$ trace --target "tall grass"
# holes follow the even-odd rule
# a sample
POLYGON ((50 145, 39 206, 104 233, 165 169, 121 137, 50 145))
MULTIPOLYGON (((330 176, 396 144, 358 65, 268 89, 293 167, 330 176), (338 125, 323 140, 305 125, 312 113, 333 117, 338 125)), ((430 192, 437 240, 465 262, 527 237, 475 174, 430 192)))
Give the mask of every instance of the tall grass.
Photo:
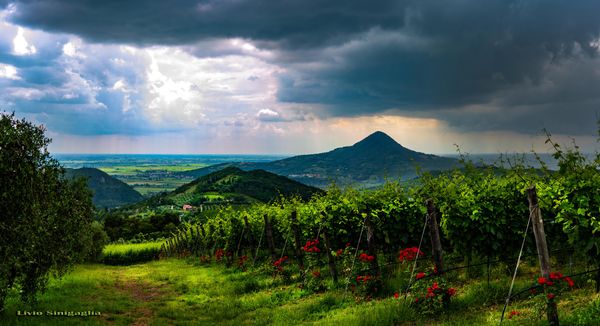
POLYGON ((100 260, 103 264, 112 265, 127 265, 145 262, 157 259, 160 253, 160 249, 163 242, 161 241, 154 242, 130 244, 113 244, 107 245, 104 249, 100 260))

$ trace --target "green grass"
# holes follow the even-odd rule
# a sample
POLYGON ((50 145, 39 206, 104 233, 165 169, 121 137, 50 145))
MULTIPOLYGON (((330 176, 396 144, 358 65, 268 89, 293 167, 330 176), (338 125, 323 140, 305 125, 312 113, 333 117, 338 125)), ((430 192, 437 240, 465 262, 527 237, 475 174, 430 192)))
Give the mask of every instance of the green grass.
MULTIPOLYGON (((0 325, 73 325, 84 323, 94 325, 121 325, 138 324, 161 325, 299 325, 303 324, 326 325, 498 325, 504 297, 510 280, 509 276, 494 278, 488 287, 486 280, 454 280, 458 293, 447 312, 432 316, 419 315, 402 299, 387 298, 358 303, 341 289, 319 294, 310 294, 293 284, 287 285, 270 276, 243 272, 217 265, 197 265, 194 260, 167 259, 129 266, 83 265, 77 267, 69 274, 61 279, 51 279, 48 290, 40 296, 37 306, 31 306, 18 302, 16 290, 9 295, 6 314, 0 318, 0 325), (16 310, 33 310, 45 311, 51 310, 70 311, 101 311, 101 317, 16 317, 16 310)), ((578 282, 579 288, 560 295, 559 312, 563 325, 596 325, 600 317, 600 295, 593 292, 593 283, 578 282)), ((516 325, 544 325, 534 314, 534 301, 523 298, 512 302, 509 310, 516 310, 522 313, 505 323, 516 325)), ((530 281, 523 277, 516 285, 517 289, 525 288, 530 281)))
POLYGON ((158 242, 151 242, 132 244, 108 244, 103 250, 100 262, 109 265, 127 265, 150 261, 158 258, 161 246, 163 243, 162 241, 158 242))

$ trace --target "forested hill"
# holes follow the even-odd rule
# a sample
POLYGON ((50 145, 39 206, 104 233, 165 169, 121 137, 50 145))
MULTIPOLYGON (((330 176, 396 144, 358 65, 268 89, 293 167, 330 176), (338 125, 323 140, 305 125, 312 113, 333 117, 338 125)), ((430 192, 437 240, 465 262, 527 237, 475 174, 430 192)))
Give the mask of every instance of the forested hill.
POLYGON ((228 166, 235 166, 245 170, 249 170, 258 168, 294 179, 305 184, 322 187, 334 181, 340 184, 357 184, 368 187, 383 183, 386 178, 398 178, 406 180, 415 177, 417 168, 427 171, 447 170, 459 165, 456 159, 437 156, 418 152, 405 148, 385 133, 378 131, 353 145, 339 148, 323 153, 297 156, 266 163, 227 163, 184 172, 182 174, 195 177, 205 175, 228 166))
POLYGON ((202 204, 235 203, 242 204, 256 202, 270 202, 282 196, 288 197, 295 195, 308 200, 313 194, 323 191, 317 188, 311 187, 290 179, 262 170, 245 171, 235 167, 227 167, 220 170, 201 177, 176 189, 172 192, 156 196, 146 201, 150 205, 180 205, 189 204, 195 206, 202 204))
POLYGON ((67 178, 74 178, 83 177, 87 179, 88 186, 93 192, 93 202, 96 207, 101 208, 114 208, 139 202, 144 199, 141 194, 125 183, 96 168, 86 168, 72 169, 69 168, 65 169, 67 178))

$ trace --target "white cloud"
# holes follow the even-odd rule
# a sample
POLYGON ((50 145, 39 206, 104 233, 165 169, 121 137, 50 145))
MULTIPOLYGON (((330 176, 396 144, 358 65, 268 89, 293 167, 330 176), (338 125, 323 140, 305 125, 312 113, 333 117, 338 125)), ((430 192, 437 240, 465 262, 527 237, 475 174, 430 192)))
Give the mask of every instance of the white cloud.
POLYGON ((256 115, 257 119, 263 121, 281 121, 281 118, 279 113, 270 109, 266 108, 267 109, 260 109, 256 115))
POLYGON ((37 53, 37 50, 35 46, 29 43, 25 37, 25 31, 22 27, 18 27, 17 33, 13 40, 13 50, 14 54, 19 55, 31 55, 37 53))
POLYGON ((4 78, 14 80, 18 80, 22 79, 18 76, 17 68, 11 65, 0 63, 0 78, 4 78))
POLYGON ((80 50, 82 47, 82 41, 79 39, 71 39, 71 40, 63 45, 62 50, 63 54, 67 56, 68 57, 75 57, 84 58, 87 56, 80 50))

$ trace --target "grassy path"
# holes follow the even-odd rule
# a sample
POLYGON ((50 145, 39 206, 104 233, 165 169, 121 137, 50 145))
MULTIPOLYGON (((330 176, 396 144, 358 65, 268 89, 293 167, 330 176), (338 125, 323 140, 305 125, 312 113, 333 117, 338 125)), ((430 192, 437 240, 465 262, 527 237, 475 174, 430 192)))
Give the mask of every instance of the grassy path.
MULTIPOLYGON (((506 292, 505 280, 493 281, 489 287, 483 282, 474 281, 457 286, 458 294, 449 311, 441 315, 427 318, 419 315, 401 301, 392 298, 357 304, 351 296, 344 296, 343 292, 334 291, 323 294, 309 294, 292 285, 284 285, 268 276, 256 275, 251 277, 246 273, 227 270, 219 266, 196 266, 183 260, 171 259, 131 266, 117 267, 98 265, 82 265, 61 279, 51 279, 48 290, 40 296, 38 304, 33 307, 17 302, 15 292, 9 298, 5 315, 0 317, 0 325, 246 325, 294 325, 298 324, 343 325, 497 325, 501 303, 506 292), (102 315, 83 317, 29 316, 16 316, 18 311, 99 311, 102 315)), ((594 293, 590 285, 565 294, 559 304, 562 325, 597 325, 600 318, 600 296, 594 293)), ((533 316, 531 300, 516 301, 511 308, 518 310, 523 314, 505 323, 517 325, 545 325, 533 316)))

